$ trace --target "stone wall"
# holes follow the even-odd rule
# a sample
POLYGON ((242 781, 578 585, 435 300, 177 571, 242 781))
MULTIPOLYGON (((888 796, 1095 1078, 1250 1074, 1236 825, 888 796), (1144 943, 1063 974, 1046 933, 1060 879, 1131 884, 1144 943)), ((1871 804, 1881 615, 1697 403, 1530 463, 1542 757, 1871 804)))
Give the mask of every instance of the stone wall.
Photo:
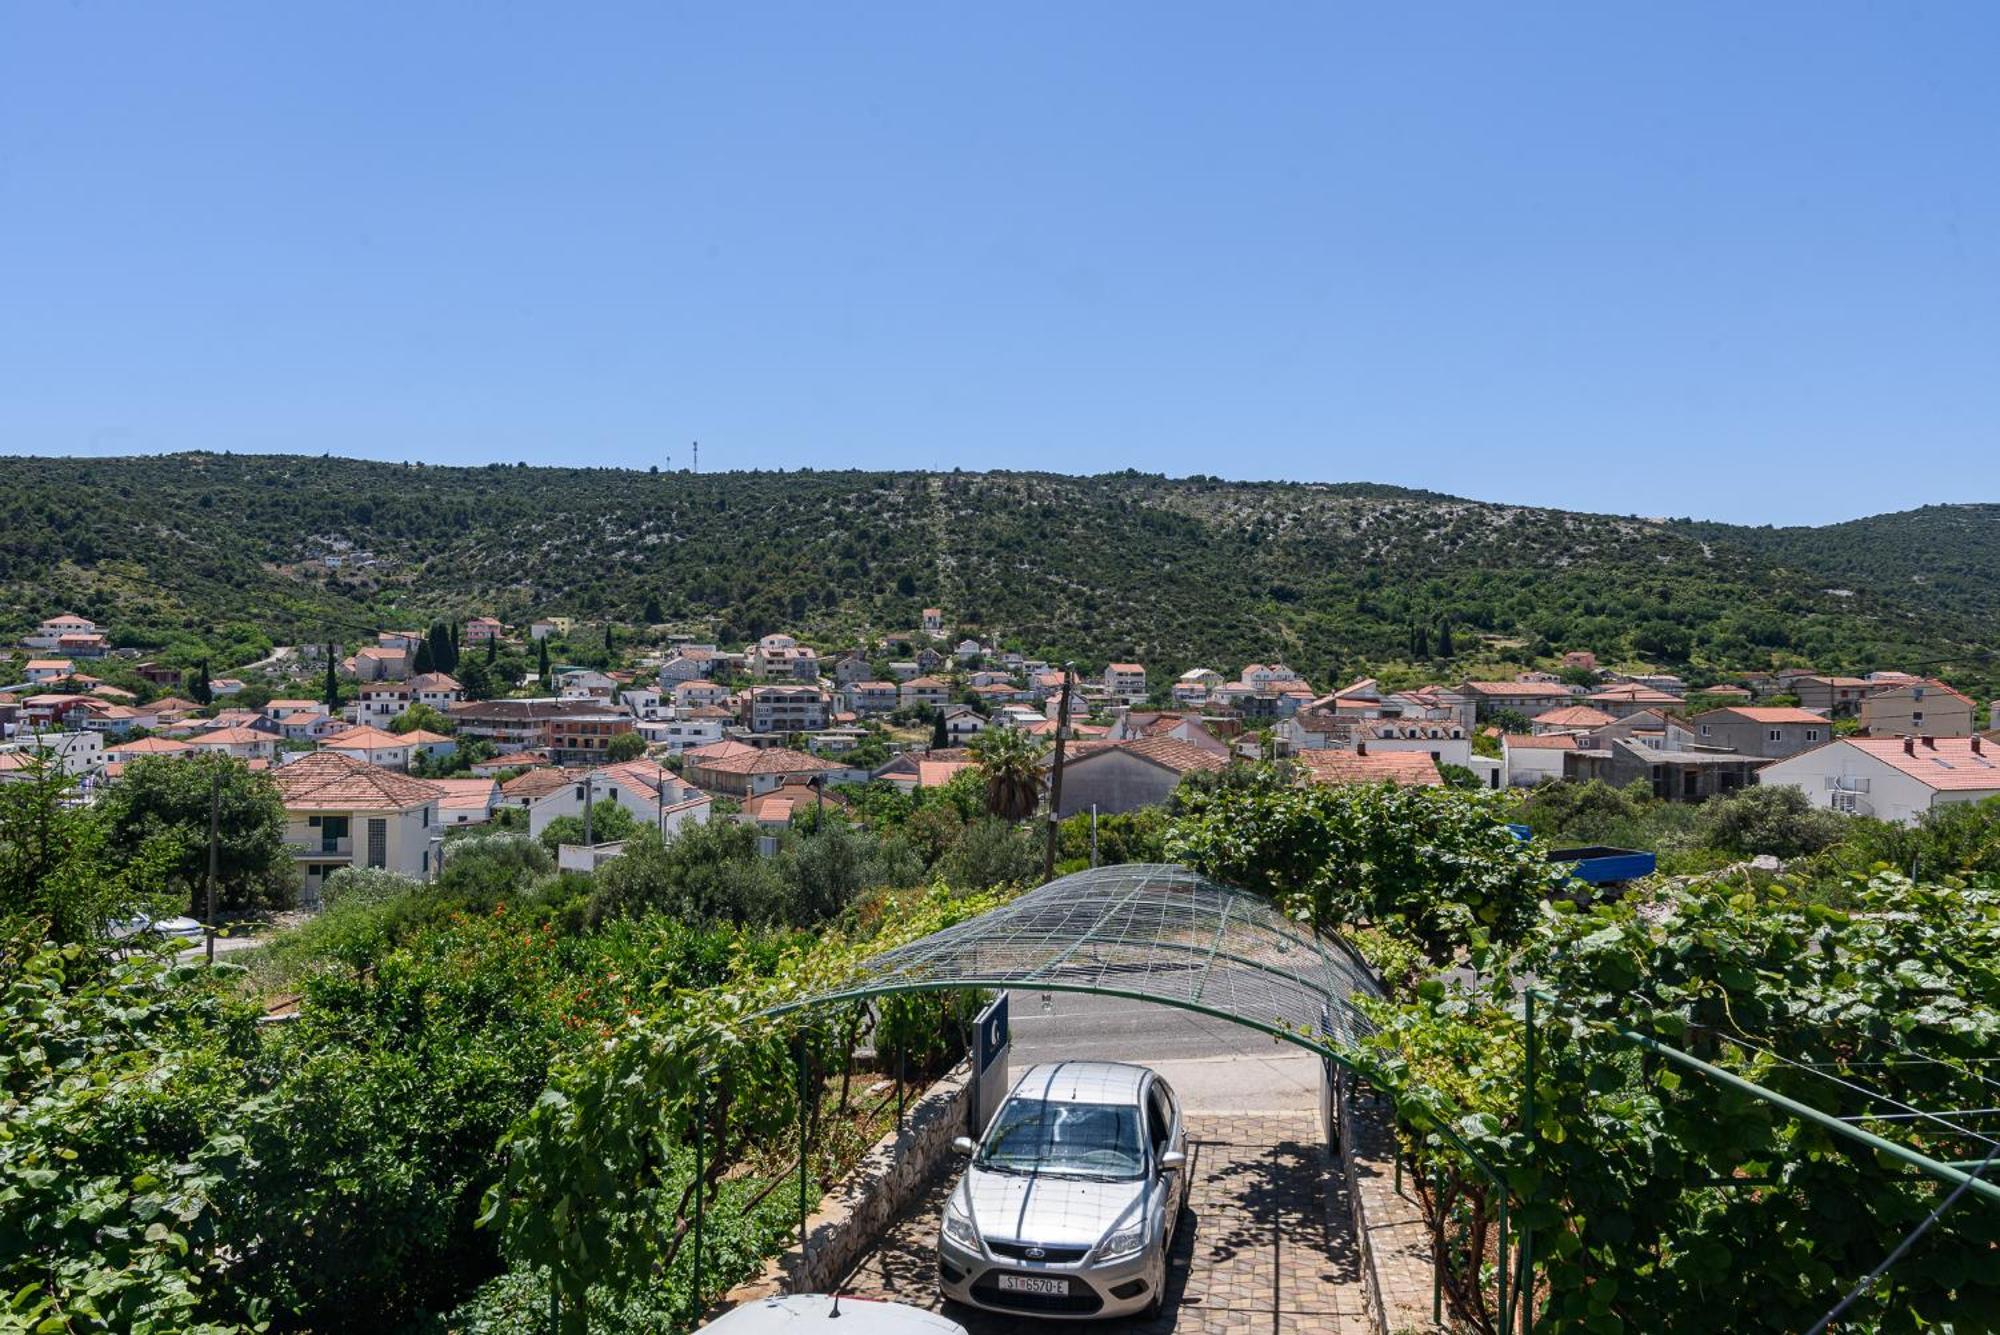
POLYGON ((841 1281, 894 1220, 919 1195, 940 1164, 950 1156, 952 1139, 967 1133, 969 1113, 969 1066, 963 1062, 907 1106, 902 1131, 891 1130, 859 1160, 853 1170, 824 1197, 808 1220, 803 1253, 796 1240, 784 1253, 768 1262, 761 1273, 730 1291, 721 1304, 724 1309, 774 1294, 828 1292, 841 1281))
POLYGON ((1336 1098, 1340 1150, 1371 1309, 1379 1335, 1436 1331, 1439 1327, 1433 1320, 1433 1268, 1430 1235, 1412 1188, 1398 1189, 1396 1173, 1397 1146, 1391 1111, 1385 1101, 1347 1075, 1336 1098))

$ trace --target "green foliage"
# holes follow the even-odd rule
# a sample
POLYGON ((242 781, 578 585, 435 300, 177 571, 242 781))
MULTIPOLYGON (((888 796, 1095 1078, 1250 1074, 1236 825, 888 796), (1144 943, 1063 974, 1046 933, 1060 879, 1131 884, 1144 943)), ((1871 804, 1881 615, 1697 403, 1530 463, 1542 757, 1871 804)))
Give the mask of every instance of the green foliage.
POLYGON ((1803 789, 1788 786, 1754 787, 1706 802, 1698 808, 1697 835, 1710 848, 1740 856, 1766 854, 1784 859, 1817 853, 1842 840, 1851 822, 1839 813, 1814 806, 1803 789))
POLYGON ((1560 886, 1564 873, 1550 867, 1537 846, 1518 840, 1502 823, 1508 809, 1504 795, 1391 785, 1299 785, 1279 770, 1269 769, 1246 786, 1185 789, 1179 795, 1180 812, 1167 839, 1167 856, 1225 882, 1269 895, 1285 912, 1326 930, 1361 921, 1393 926, 1421 945, 1433 962, 1449 965, 1461 951, 1488 941, 1516 940, 1532 921, 1540 903, 1560 886))
POLYGON ((635 731, 620 734, 611 738, 605 752, 605 759, 611 763, 621 763, 636 759, 644 755, 647 750, 647 743, 642 735, 635 731))
MULTIPOLYGON (((771 1005, 824 990, 850 977, 863 956, 936 929, 991 906, 992 900, 935 891, 897 903, 866 941, 825 935, 809 949, 793 949, 754 968, 736 967, 725 986, 672 992, 657 1009, 630 1017, 612 1039, 561 1071, 509 1135, 506 1176, 488 1195, 484 1220, 496 1227, 515 1266, 552 1276, 562 1296, 562 1329, 583 1331, 593 1294, 629 1295, 659 1286, 661 1273, 672 1274, 689 1227, 695 1182, 689 1153, 698 1123, 706 1149, 705 1180, 711 1190, 750 1146, 787 1135, 798 1108, 801 1058, 811 1088, 843 1063, 857 1029, 829 1024, 792 1032, 762 1016, 771 1005)), ((682 1318, 699 1309, 707 1295, 682 1292, 675 1307, 682 1318)))
POLYGON ((1040 804, 1043 781, 1041 762, 1043 751, 1038 741, 1027 733, 1015 728, 991 728, 972 738, 970 749, 984 783, 985 810, 991 815, 1005 821, 1018 822, 1032 815, 1040 804))
POLYGON ((424 730, 447 735, 454 728, 450 720, 431 705, 417 701, 390 723, 389 731, 401 735, 420 730, 424 730))
MULTIPOLYGON (((1426 1209, 1459 1244, 1493 1228, 1496 1195, 1447 1130, 1531 1201, 1513 1220, 1535 1229, 1546 1282, 1538 1330, 1799 1331, 1824 1313, 1853 1280, 1880 1262, 1940 1198, 1935 1182, 1713 1081, 1664 1064, 1616 1036, 1620 1028, 1652 1036, 1772 1089, 1944 1158, 1963 1157, 1976 1147, 1940 1126, 1872 1120, 1895 1100, 1931 1110, 1983 1106, 1991 1089, 1981 1069, 2000 1037, 2000 978, 1989 965, 2000 945, 2000 888, 1956 882, 1925 885, 1881 874, 1850 887, 1851 911, 1807 904, 1784 886, 1696 879, 1646 911, 1631 902, 1549 910, 1511 956, 1489 958, 1491 985, 1471 990, 1431 983, 1381 1012, 1382 1029, 1366 1041, 1370 1079, 1390 1093, 1422 1163, 1426 1209), (1560 1001, 1540 1006, 1532 1139, 1522 1124, 1523 1025, 1513 979, 1530 977, 1560 1001), (1849 1082, 1845 1087, 1795 1063, 1813 1064, 1849 1082)), ((1946 1214, 1849 1318, 1855 1330, 1988 1329, 2000 1321, 2000 1276, 1971 1262, 2000 1242, 2000 1215, 1975 1203, 1946 1214)), ((1476 1276, 1457 1260, 1448 1286, 1470 1325, 1491 1328, 1492 1275, 1476 1276)))
POLYGON ((1134 656, 1160 672, 1246 662, 1289 643, 1298 662, 1375 668, 1409 661, 1412 626, 1448 627, 1461 660, 1496 639, 1592 649, 1610 661, 1643 654, 1638 641, 1701 666, 1769 668, 1779 653, 1841 670, 1903 660, 1962 665, 1960 686, 1991 685, 1990 639, 1978 631, 2000 616, 1999 506, 1942 506, 1815 530, 1770 530, 1514 509, 1382 486, 1222 482, 1213 478, 828 472, 697 474, 588 468, 435 468, 347 459, 191 454, 153 458, 12 460, 0 566, 0 629, 24 630, 57 605, 74 607, 185 667, 207 654, 220 665, 251 661, 277 638, 352 641, 356 626, 409 625, 483 606, 512 621, 550 610, 602 622, 627 613, 643 589, 666 619, 735 642, 779 629, 839 643, 862 629, 906 631, 934 590, 903 593, 903 572, 951 570, 955 620, 1056 661, 1134 656), (319 539, 338 536, 385 558, 381 567, 327 572, 319 539), (636 535, 615 562, 605 560, 604 533, 636 535), (242 625, 242 607, 257 607, 258 626, 242 625))
MULTIPOLYGON (((644 828, 631 812, 616 802, 599 800, 592 803, 589 836, 593 843, 609 843, 629 839, 644 828)), ((580 844, 585 842, 585 822, 582 814, 556 817, 547 824, 539 837, 545 848, 553 853, 563 844, 580 844)))
POLYGON ((240 1327, 205 1317, 223 1280, 231 1243, 223 1201, 236 1191, 253 1160, 242 1131, 262 1109, 249 1095, 245 1070, 255 1057, 254 1011, 231 998, 227 980, 144 956, 109 961, 91 947, 24 945, 0 950, 0 955, 0 1155, 0 1327, 23 1330, 220 1332, 240 1327))
POLYGON ((90 809, 75 803, 75 783, 54 763, 31 755, 25 777, 0 784, 0 940, 24 935, 64 943, 96 940, 112 920, 125 918, 161 897, 148 889, 157 882, 157 863, 172 858, 176 847, 155 845, 129 857, 123 870, 114 868, 104 841, 104 822, 90 809))
POLYGON ((99 818, 104 824, 106 847, 114 851, 114 861, 142 860, 151 874, 161 876, 193 914, 201 914, 208 867, 208 840, 212 796, 219 812, 218 906, 224 910, 290 902, 296 870, 284 842, 285 814, 276 787, 267 774, 253 772, 239 760, 207 753, 190 757, 149 756, 129 764, 120 782, 106 791, 99 803, 99 818))

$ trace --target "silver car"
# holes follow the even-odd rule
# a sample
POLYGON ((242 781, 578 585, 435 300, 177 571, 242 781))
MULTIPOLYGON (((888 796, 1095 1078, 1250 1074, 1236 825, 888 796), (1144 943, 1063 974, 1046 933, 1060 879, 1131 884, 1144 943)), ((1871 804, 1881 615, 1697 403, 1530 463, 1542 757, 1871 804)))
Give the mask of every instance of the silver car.
POLYGON ((944 1208, 939 1243, 940 1290, 950 1299, 995 1311, 1075 1318, 1108 1317, 1157 1312, 1165 1294, 1167 1252, 1185 1194, 1185 1136, 1177 1099, 1165 1081, 1146 1067, 1121 1063, 1066 1062, 1034 1066, 1020 1077, 990 1123, 981 1144, 962 1137, 956 1146, 974 1157, 944 1208))

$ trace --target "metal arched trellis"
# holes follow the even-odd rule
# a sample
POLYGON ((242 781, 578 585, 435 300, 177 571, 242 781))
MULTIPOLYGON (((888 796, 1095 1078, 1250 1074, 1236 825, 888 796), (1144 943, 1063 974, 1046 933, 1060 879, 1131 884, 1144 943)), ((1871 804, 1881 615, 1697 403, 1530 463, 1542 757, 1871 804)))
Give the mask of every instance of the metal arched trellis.
POLYGON ((1371 1027, 1354 999, 1382 994, 1371 972, 1343 940, 1286 919, 1263 897, 1206 879, 1183 867, 1161 864, 1127 864, 1090 869, 1044 884, 1001 907, 871 958, 848 980, 827 991, 788 1002, 770 1014, 902 993, 956 989, 1012 988, 1118 996, 1189 1010, 1247 1026, 1344 1064, 1344 1048, 1371 1027))

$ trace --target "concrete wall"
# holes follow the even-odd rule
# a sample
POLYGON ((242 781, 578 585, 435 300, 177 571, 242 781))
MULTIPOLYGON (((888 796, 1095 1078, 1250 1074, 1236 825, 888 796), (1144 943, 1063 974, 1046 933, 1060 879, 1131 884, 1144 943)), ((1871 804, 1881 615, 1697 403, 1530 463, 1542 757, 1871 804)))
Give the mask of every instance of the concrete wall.
POLYGON ((1433 1266, 1429 1229, 1411 1182, 1398 1183, 1396 1169, 1397 1145, 1388 1102, 1347 1075, 1342 1077, 1335 1102, 1341 1167, 1345 1174, 1372 1322, 1379 1335, 1438 1331, 1432 1320, 1433 1266))
POLYGON ((831 1292, 952 1155, 951 1140, 968 1132, 969 1065, 962 1063, 908 1106, 902 1131, 892 1130, 865 1154, 852 1171, 824 1197, 808 1220, 804 1253, 796 1241, 757 1276, 731 1290, 719 1306, 727 1309, 777 1293, 831 1292))

